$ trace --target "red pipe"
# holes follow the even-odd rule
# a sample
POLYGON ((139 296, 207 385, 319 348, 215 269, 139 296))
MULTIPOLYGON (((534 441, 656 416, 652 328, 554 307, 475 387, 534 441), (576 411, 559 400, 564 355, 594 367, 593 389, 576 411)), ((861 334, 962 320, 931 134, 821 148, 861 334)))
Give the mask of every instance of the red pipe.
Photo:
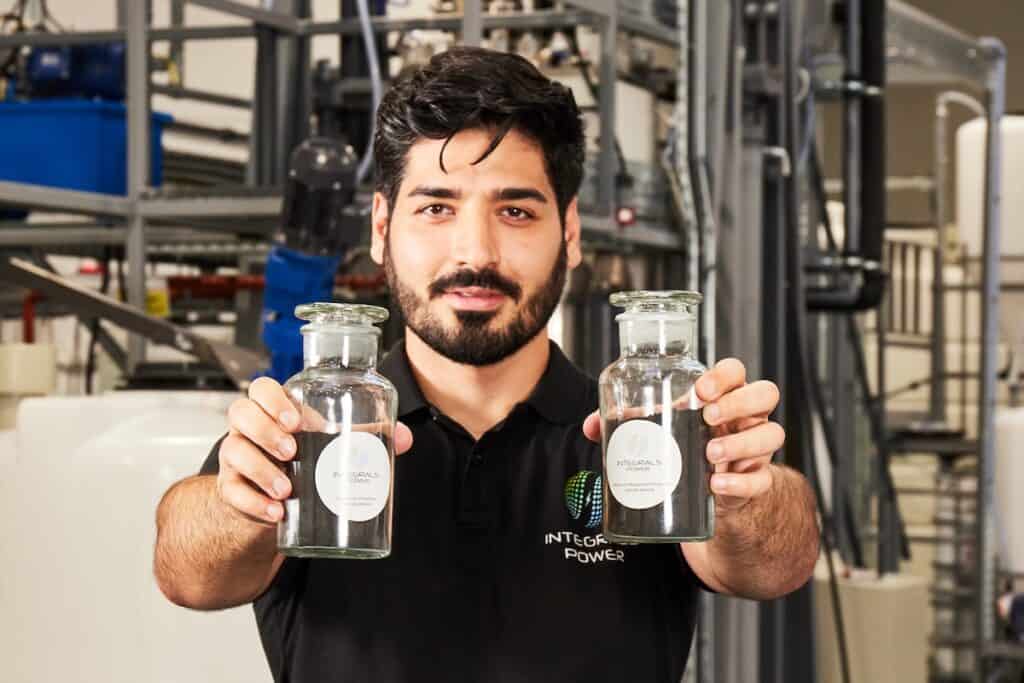
MULTIPOLYGON (((262 290, 265 284, 263 275, 226 276, 222 275, 202 275, 200 276, 171 276, 167 278, 168 290, 172 302, 186 297, 206 299, 231 299, 239 290, 262 290)), ((340 275, 335 277, 335 284, 359 290, 369 290, 378 289, 386 285, 386 279, 384 271, 380 270, 370 275, 340 275)))

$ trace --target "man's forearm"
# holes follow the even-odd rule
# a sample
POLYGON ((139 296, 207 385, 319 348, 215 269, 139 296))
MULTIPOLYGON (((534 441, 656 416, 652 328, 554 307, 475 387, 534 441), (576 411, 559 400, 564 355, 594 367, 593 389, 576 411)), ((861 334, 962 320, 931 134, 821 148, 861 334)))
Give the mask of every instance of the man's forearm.
POLYGON ((774 483, 767 493, 751 500, 738 510, 716 509, 716 525, 714 538, 707 544, 708 562, 715 576, 731 593, 753 599, 771 599, 790 592, 803 585, 811 575, 818 553, 819 533, 812 489, 804 477, 792 469, 782 466, 770 465, 774 483))
POLYGON ((216 476, 196 476, 181 481, 166 493, 157 510, 157 539, 154 556, 154 573, 161 589, 168 598, 178 604, 198 609, 219 609, 246 603, 258 596, 276 570, 276 535, 273 527, 248 520, 221 502, 216 492, 216 476))

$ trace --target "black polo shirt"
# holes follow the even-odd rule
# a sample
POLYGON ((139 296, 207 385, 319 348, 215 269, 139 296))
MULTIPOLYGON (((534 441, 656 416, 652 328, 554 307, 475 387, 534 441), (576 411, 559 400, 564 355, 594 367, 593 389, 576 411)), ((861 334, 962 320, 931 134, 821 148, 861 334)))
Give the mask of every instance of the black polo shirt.
MULTIPOLYGON (((409 366, 403 343, 387 354, 379 369, 398 388, 400 417, 414 433, 414 447, 396 460, 393 552, 389 558, 373 561, 287 559, 267 592, 253 603, 258 626, 274 679, 279 683, 377 682, 563 683, 569 681, 678 683, 682 675, 694 626, 699 583, 676 544, 625 546, 608 544, 600 533, 600 497, 589 507, 581 506, 601 470, 601 449, 582 434, 582 421, 598 404, 597 383, 580 372, 552 342, 549 365, 531 396, 477 442, 462 427, 426 403, 409 366)), ((216 472, 216 446, 201 471, 216 472)))

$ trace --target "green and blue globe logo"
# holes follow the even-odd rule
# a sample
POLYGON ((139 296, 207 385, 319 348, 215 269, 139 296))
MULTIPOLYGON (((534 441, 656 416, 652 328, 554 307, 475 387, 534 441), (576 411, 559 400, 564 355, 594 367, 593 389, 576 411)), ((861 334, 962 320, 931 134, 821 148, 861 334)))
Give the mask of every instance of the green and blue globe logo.
POLYGON ((570 517, 587 529, 597 528, 601 525, 603 500, 602 479, 599 473, 588 470, 582 470, 567 480, 564 491, 566 503, 570 517))

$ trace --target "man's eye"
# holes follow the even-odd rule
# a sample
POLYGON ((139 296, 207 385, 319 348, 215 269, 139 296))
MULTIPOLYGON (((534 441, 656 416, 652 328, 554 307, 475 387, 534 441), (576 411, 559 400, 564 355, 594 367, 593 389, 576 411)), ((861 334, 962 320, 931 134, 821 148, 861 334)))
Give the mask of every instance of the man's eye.
POLYGON ((419 212, 427 215, 436 217, 446 215, 451 212, 450 207, 443 204, 431 204, 422 208, 419 212))
POLYGON ((525 220, 534 217, 531 213, 518 207, 506 207, 502 212, 507 216, 515 220, 525 220))

